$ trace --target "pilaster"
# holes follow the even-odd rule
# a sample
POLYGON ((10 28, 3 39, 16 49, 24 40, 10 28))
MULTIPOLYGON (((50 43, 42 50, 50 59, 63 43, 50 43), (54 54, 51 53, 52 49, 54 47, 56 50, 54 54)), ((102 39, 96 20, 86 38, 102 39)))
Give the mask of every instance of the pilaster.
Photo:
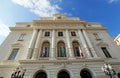
POLYGON ((96 53, 90 41, 90 39, 89 39, 87 34, 85 30, 82 30, 84 36, 86 40, 86 42, 87 42, 91 52, 93 57, 97 57, 96 53))
POLYGON ((68 30, 66 30, 66 40, 68 48, 69 56, 70 58, 68 59, 73 59, 73 55, 71 47, 69 34, 68 30))
POLYGON ((51 60, 55 59, 55 30, 52 30, 52 38, 51 51, 51 58, 49 59, 53 59, 51 60))
POLYGON ((39 53, 38 54, 39 48, 39 46, 42 33, 42 30, 39 30, 37 39, 36 40, 36 41, 33 53, 32 59, 37 59, 37 57, 39 53))
POLYGON ((33 50, 37 36, 38 31, 35 29, 34 28, 33 34, 31 39, 30 44, 28 48, 27 60, 28 58, 29 60, 32 56, 33 50))
MULTIPOLYGON (((82 34, 81 30, 78 30, 79 37, 83 46, 85 51, 87 52, 82 54, 88 54, 87 55, 88 56, 86 57, 91 58, 91 54, 88 47, 82 34)), ((84 56, 85 56, 85 55, 84 55, 84 56)))

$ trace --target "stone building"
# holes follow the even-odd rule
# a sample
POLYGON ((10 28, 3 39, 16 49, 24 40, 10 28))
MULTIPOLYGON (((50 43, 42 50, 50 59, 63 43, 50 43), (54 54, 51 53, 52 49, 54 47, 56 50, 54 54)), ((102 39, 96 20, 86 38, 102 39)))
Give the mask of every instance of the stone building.
POLYGON ((120 53, 119 55, 120 49, 116 44, 109 35, 106 31, 106 28, 101 26, 102 25, 98 23, 88 22, 78 19, 80 18, 68 17, 63 14, 55 14, 51 17, 41 17, 41 18, 37 20, 33 20, 32 22, 17 22, 15 27, 10 27, 11 32, 3 43, 0 48, 0 53, 3 58, 0 63, 0 76, 4 78, 10 78, 12 74, 12 71, 16 69, 18 66, 23 68, 27 70, 26 71, 24 77, 25 78, 106 78, 106 77, 105 73, 101 70, 101 68, 104 64, 105 63, 109 63, 117 73, 118 72, 120 71, 120 53))
POLYGON ((114 40, 117 44, 120 48, 120 33, 114 40))

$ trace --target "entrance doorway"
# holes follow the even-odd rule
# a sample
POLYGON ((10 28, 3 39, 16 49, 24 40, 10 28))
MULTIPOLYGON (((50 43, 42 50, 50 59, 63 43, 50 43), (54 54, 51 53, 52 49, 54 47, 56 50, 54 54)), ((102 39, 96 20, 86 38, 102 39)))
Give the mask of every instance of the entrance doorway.
POLYGON ((120 73, 116 74, 118 75, 118 78, 120 78, 120 73))
POLYGON ((81 78, 92 78, 92 76, 89 70, 87 69, 83 69, 80 73, 81 78))
POLYGON ((35 78, 47 78, 47 74, 44 72, 38 72, 35 76, 35 78))
POLYGON ((60 71, 58 74, 58 77, 56 78, 70 78, 70 74, 69 76, 68 72, 64 71, 60 71))

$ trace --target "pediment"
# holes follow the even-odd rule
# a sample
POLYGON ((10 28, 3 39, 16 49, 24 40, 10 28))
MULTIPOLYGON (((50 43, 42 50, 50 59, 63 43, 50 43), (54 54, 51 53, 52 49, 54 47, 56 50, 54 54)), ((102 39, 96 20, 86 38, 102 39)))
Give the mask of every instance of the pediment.
POLYGON ((20 47, 24 45, 20 42, 18 41, 17 41, 13 43, 12 46, 13 47, 20 47))

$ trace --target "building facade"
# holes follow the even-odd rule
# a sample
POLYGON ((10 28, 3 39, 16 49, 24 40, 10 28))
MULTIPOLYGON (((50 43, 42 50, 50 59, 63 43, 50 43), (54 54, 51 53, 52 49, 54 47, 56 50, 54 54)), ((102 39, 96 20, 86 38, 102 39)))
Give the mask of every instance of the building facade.
POLYGON ((3 43, 0 48, 0 53, 4 55, 1 57, 5 58, 1 60, 0 67, 0 76, 4 78, 10 78, 13 72, 12 71, 19 67, 26 69, 25 73, 24 78, 106 78, 106 77, 105 73, 101 70, 101 68, 105 63, 109 63, 113 67, 116 72, 120 72, 120 54, 119 56, 120 49, 112 39, 106 31, 106 28, 101 26, 99 23, 95 23, 89 22, 91 23, 78 19, 80 18, 68 17, 63 14, 55 14, 51 17, 41 17, 40 19, 32 21, 33 22, 18 22, 15 27, 10 27, 11 32, 3 43))
POLYGON ((117 44, 120 48, 120 33, 114 40, 117 44))

